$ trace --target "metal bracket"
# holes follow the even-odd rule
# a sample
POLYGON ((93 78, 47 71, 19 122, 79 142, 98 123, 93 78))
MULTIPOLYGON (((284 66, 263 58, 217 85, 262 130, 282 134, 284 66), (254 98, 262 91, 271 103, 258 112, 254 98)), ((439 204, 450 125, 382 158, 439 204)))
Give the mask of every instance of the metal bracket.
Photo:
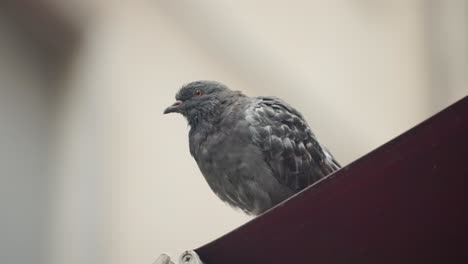
MULTIPOLYGON (((203 264, 199 257, 195 251, 186 251, 179 257, 178 262, 178 264, 203 264)), ((168 255, 163 253, 158 258, 153 264, 175 264, 168 255)))
POLYGON ((195 251, 185 251, 179 258, 179 264, 203 264, 199 257, 195 251))

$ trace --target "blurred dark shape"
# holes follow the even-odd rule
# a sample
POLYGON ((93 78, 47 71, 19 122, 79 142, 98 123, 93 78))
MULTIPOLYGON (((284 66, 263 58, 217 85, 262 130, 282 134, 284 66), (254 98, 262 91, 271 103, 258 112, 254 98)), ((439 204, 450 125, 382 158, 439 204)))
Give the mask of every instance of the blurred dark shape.
POLYGON ((21 34, 31 42, 31 48, 39 48, 45 60, 54 65, 63 65, 72 54, 79 42, 79 30, 71 22, 61 15, 59 11, 55 9, 53 5, 45 1, 37 0, 26 0, 22 1, 10 0, 5 0, 0 2, 0 9, 4 16, 7 16, 10 21, 24 34, 21 34))

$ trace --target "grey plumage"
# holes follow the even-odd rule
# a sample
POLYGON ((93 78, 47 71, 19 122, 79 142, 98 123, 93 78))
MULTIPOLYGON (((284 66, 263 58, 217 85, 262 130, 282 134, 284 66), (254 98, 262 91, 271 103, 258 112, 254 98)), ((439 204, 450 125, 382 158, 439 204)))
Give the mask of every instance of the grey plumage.
POLYGON ((166 109, 164 113, 178 112, 185 116, 190 126, 189 139, 190 151, 209 185, 218 197, 232 206, 237 207, 249 214, 258 215, 322 178, 340 168, 338 164, 328 150, 320 144, 301 114, 281 99, 273 97, 248 97, 237 91, 231 90, 223 84, 212 81, 196 81, 183 86, 176 96, 177 102, 166 109))

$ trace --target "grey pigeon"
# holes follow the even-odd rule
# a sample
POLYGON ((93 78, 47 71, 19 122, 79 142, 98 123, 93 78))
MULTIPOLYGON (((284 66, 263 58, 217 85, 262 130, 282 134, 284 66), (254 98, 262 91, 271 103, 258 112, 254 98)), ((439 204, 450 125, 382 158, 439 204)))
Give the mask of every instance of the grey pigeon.
POLYGON ((186 118, 190 127, 189 138, 190 150, 208 184, 218 197, 232 206, 239 208, 251 215, 257 215, 262 213, 320 179, 341 168, 326 148, 320 144, 301 114, 287 103, 277 97, 249 97, 238 91, 230 90, 226 85, 213 81, 196 81, 184 85, 176 95, 176 102, 165 110, 163 114, 172 113, 180 113, 186 118))

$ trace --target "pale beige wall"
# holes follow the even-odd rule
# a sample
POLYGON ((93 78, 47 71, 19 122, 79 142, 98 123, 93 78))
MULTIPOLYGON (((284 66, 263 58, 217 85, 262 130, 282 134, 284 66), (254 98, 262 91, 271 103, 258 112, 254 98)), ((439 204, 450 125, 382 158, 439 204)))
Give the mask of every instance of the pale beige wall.
MULTIPOLYGON (((181 84, 198 79, 216 79, 252 95, 276 95, 291 103, 304 113, 316 133, 343 164, 347 164, 433 114, 438 109, 430 107, 430 81, 425 32, 424 1, 299 1, 295 2, 249 1, 224 1, 207 0, 198 2, 152 1, 107 1, 83 21, 84 42, 70 75, 66 93, 61 103, 59 125, 61 135, 56 164, 58 179, 54 199, 52 263, 151 263, 161 251, 176 256, 183 250, 199 246, 246 222, 249 218, 221 203, 209 189, 188 151, 187 125, 181 116, 162 116, 162 110, 174 100, 174 95, 181 84)), ((467 93, 463 91, 446 96, 438 105, 445 106, 467 93)))

